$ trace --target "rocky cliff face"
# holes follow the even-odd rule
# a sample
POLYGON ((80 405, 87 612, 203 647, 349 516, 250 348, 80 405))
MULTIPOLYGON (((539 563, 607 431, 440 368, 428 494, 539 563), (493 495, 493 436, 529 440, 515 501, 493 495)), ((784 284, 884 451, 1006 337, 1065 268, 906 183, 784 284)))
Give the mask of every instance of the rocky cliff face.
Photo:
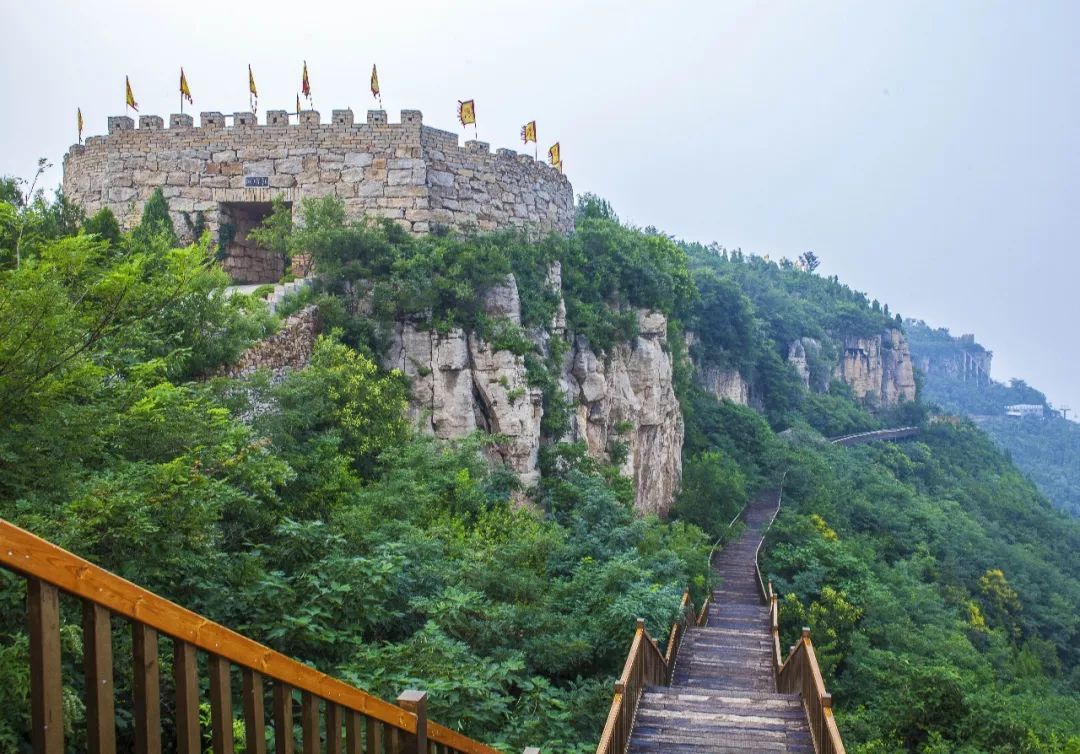
POLYGON ((585 440, 592 456, 609 457, 619 453, 620 444, 626 455, 621 472, 635 479, 635 506, 639 512, 664 515, 668 511, 680 484, 683 425, 681 410, 673 389, 673 366, 671 354, 667 349, 667 320, 661 313, 638 311, 639 336, 631 343, 618 344, 605 359, 594 353, 583 338, 575 337, 561 381, 564 394, 574 407, 569 440, 585 440))
POLYGON ((902 402, 915 400, 916 392, 913 364, 908 344, 902 332, 897 329, 890 329, 872 338, 849 338, 845 340, 839 362, 834 370, 834 377, 844 380, 852 389, 857 398, 882 407, 894 406, 902 402))
POLYGON ((721 400, 728 400, 740 405, 749 406, 751 397, 750 384, 736 369, 723 369, 713 365, 695 365, 695 372, 698 383, 706 390, 721 400))
MULTIPOLYGON (((638 312, 640 334, 633 342, 618 344, 610 354, 596 354, 585 339, 565 332, 565 309, 561 305, 550 327, 535 334, 540 344, 553 337, 567 338, 571 346, 565 358, 559 385, 571 406, 572 418, 567 440, 584 441, 593 457, 611 459, 626 453, 620 471, 635 480, 637 510, 664 515, 669 510, 680 483, 683 421, 672 383, 672 359, 667 347, 667 323, 663 314, 638 312)), ((411 380, 410 413, 421 429, 443 439, 459 438, 480 429, 503 438, 495 452, 529 486, 539 479, 538 455, 541 439, 542 393, 529 385, 524 359, 508 351, 495 351, 477 335, 454 329, 444 335, 425 329, 425 323, 407 321, 394 323, 383 366, 402 370, 411 380)), ((520 304, 515 280, 511 276, 485 296, 487 314, 520 323, 520 304)), ((557 288, 560 282, 557 265, 549 273, 549 284, 557 288)))

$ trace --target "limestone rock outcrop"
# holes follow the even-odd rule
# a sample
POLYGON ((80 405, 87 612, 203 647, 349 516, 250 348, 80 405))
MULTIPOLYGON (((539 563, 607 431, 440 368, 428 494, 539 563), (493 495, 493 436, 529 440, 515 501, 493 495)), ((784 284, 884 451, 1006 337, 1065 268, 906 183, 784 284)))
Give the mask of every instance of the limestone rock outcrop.
MULTIPOLYGON (((610 460, 625 455, 620 472, 635 480, 636 506, 641 513, 667 513, 680 484, 683 429, 681 410, 673 389, 672 357, 667 348, 667 320, 661 313, 638 311, 639 334, 632 342, 617 344, 608 354, 594 352, 584 338, 566 334, 565 306, 559 305, 550 327, 534 334, 542 349, 554 338, 568 337, 570 344, 559 383, 571 407, 570 430, 564 440, 585 442, 591 456, 610 460)), ((455 329, 443 334, 426 329, 426 322, 400 321, 393 324, 383 366, 399 369, 411 379, 410 416, 422 430, 444 439, 458 438, 480 429, 501 438, 493 451, 528 487, 539 479, 538 454, 541 441, 542 392, 529 386, 524 359, 508 351, 496 351, 478 335, 455 329)), ((520 302, 515 279, 511 276, 488 291, 483 305, 489 316, 504 317, 517 325, 521 321, 520 302)), ((548 274, 548 283, 557 289, 561 278, 557 264, 548 274)))
POLYGON ((897 329, 890 329, 878 335, 866 338, 849 338, 844 341, 842 354, 834 371, 834 377, 844 380, 852 389, 856 397, 876 406, 888 407, 915 400, 916 392, 913 363, 909 347, 903 332, 897 329))
POLYGON ((632 342, 617 344, 605 358, 595 353, 583 337, 576 337, 568 354, 561 383, 565 396, 574 405, 569 440, 585 440, 591 456, 610 458, 626 452, 621 471, 635 480, 635 508, 642 513, 666 514, 678 490, 682 472, 683 421, 680 406, 674 392, 672 355, 667 348, 667 320, 661 313, 638 311, 639 334, 632 342))
POLYGON ((751 397, 750 384, 737 369, 725 369, 712 365, 696 365, 695 370, 698 383, 706 390, 721 400, 728 400, 740 405, 749 406, 751 397))

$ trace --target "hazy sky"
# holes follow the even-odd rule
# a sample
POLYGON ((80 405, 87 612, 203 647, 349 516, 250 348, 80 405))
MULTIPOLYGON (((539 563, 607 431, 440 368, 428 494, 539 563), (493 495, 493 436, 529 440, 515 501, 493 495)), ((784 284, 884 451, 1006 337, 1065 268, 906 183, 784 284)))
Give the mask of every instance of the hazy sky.
POLYGON ((1080 3, 1068 2, 630 2, 314 2, 106 2, 0 0, 1 174, 29 175, 39 155, 55 163, 45 183, 58 184, 63 153, 75 139, 75 108, 81 105, 88 135, 104 133, 107 116, 124 113, 123 76, 130 75, 141 113, 167 116, 178 109, 178 67, 186 70, 196 103, 188 110, 247 110, 247 63, 254 67, 261 109, 293 109, 304 58, 308 63, 315 104, 328 121, 331 108, 352 107, 359 117, 374 104, 366 86, 372 62, 378 62, 386 110, 421 109, 427 124, 456 131, 456 100, 475 98, 480 139, 517 148, 519 127, 536 118, 542 150, 558 139, 574 190, 608 197, 623 219, 685 237, 780 258, 812 249, 823 259, 822 274, 833 274, 903 314, 975 336, 995 353, 993 372, 998 379, 1020 376, 1047 392, 1051 401, 1080 409, 1076 240, 1080 226, 1080 3))

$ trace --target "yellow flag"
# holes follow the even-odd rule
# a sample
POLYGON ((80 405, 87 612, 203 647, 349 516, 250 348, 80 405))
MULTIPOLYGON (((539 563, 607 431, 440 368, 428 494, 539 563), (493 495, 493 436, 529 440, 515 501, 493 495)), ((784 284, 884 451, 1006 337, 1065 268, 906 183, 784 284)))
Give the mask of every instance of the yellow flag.
POLYGON ((463 126, 476 123, 475 110, 475 105, 474 100, 468 100, 466 101, 459 101, 458 114, 459 119, 463 126))
POLYGON ((379 84, 376 66, 374 63, 373 65, 370 82, 371 91, 373 96, 377 97, 381 95, 379 84))
POLYGON ((181 68, 180 75, 180 82, 179 87, 182 98, 186 99, 190 105, 193 102, 190 90, 183 68, 181 68))
POLYGON ((536 121, 533 120, 523 126, 521 132, 521 138, 524 143, 533 142, 537 142, 536 125, 536 121))
POLYGON ((307 66, 305 60, 303 64, 302 83, 302 92, 309 101, 311 100, 311 92, 307 66))
POLYGON ((560 167, 561 163, 560 144, 557 142, 550 147, 548 152, 550 164, 554 167, 560 167))
POLYGON ((129 78, 125 75, 126 93, 126 106, 129 107, 138 112, 138 106, 135 100, 129 78))
POLYGON ((79 143, 82 144, 82 136, 84 125, 83 117, 81 112, 81 108, 77 108, 77 119, 78 135, 79 143))
POLYGON ((257 98, 258 94, 255 81, 253 75, 252 69, 249 63, 249 91, 251 95, 257 98))

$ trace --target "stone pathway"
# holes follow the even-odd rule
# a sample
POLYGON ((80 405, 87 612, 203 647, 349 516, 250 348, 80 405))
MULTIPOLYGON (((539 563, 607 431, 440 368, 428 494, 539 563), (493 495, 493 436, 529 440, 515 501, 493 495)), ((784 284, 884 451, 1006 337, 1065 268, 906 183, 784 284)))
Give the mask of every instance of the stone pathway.
POLYGON ((628 751, 632 754, 707 754, 763 752, 793 752, 813 754, 813 744, 799 694, 777 694, 772 669, 769 606, 762 604, 755 566, 755 552, 778 504, 777 492, 762 494, 745 509, 743 516, 746 527, 739 539, 728 544, 714 559, 713 568, 723 580, 713 593, 706 626, 689 628, 679 650, 671 687, 649 687, 641 698, 628 751))

